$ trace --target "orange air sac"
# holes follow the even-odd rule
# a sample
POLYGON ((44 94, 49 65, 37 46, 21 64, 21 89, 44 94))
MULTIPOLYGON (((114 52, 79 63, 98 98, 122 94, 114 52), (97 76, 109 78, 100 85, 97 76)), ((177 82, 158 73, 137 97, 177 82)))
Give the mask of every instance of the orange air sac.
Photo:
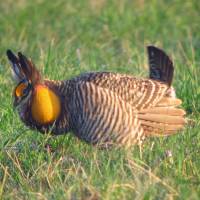
POLYGON ((41 124, 47 124, 52 123, 59 117, 61 110, 61 105, 59 97, 50 89, 45 86, 41 85, 37 85, 34 92, 33 97, 31 109, 33 119, 38 123, 41 124))

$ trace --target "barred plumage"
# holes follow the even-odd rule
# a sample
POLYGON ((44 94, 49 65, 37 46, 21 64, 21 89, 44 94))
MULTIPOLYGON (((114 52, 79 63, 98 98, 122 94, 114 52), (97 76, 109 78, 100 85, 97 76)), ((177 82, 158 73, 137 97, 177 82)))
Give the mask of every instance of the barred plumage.
MULTIPOLYGON (((116 144, 129 146, 136 143, 140 144, 146 136, 153 135, 168 135, 174 133, 182 128, 186 122, 184 118, 185 110, 176 107, 180 105, 181 101, 174 96, 175 91, 171 84, 173 76, 173 64, 167 55, 161 50, 151 45, 148 50, 150 69, 150 78, 144 79, 137 78, 127 75, 108 72, 101 72, 87 73, 66 81, 41 80, 41 76, 34 66, 26 57, 19 53, 19 58, 14 55, 11 51, 7 52, 9 59, 12 63, 15 73, 21 81, 16 88, 23 84, 31 85, 29 95, 19 97, 21 101, 26 103, 20 103, 19 99, 15 95, 15 101, 19 101, 18 103, 20 116, 25 124, 42 132, 48 132, 50 129, 53 134, 62 134, 71 131, 78 137, 89 143, 96 144, 107 145, 116 144), (38 86, 51 91, 58 97, 61 107, 59 117, 55 118, 53 113, 58 112, 52 102, 52 97, 48 96, 50 104, 48 108, 52 110, 46 120, 45 112, 39 119, 34 119, 31 110, 33 101, 35 101, 35 95, 41 91, 38 86)), ((38 102, 38 112, 43 112, 42 103, 38 102)), ((40 101, 44 97, 39 97, 40 101)))

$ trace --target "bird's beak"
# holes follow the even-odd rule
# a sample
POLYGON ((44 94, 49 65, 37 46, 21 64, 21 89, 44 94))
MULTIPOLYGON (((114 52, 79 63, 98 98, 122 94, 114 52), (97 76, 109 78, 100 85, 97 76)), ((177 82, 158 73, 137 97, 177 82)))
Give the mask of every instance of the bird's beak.
POLYGON ((15 109, 18 109, 19 105, 19 99, 15 98, 13 102, 13 105, 15 109))

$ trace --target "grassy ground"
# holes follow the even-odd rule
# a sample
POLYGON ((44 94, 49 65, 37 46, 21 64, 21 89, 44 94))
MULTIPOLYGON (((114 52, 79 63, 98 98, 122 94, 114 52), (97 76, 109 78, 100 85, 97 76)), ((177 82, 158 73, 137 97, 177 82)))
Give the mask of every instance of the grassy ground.
POLYGON ((171 1, 149 1, 139 0, 135 1, 125 0, 116 1, 104 0, 70 0, 66 1, 62 0, 57 1, 39 0, 32 1, 18 0, 14 1, 8 0, 0 2, 0 150, 0 198, 8 199, 113 199, 197 199, 200 195, 200 125, 199 121, 200 101, 200 5, 198 0, 184 1, 179 0, 171 1), (57 79, 66 79, 87 71, 99 71, 106 70, 127 73, 139 76, 146 76, 148 67, 145 45, 153 44, 165 49, 172 57, 176 67, 174 85, 177 89, 177 94, 183 101, 183 106, 186 110, 189 118, 193 119, 195 125, 187 127, 181 134, 166 138, 152 138, 147 140, 141 154, 138 147, 127 150, 122 149, 102 150, 92 147, 78 140, 70 134, 64 136, 54 137, 47 135, 42 135, 35 131, 28 130, 20 121, 12 108, 12 90, 14 85, 11 79, 10 69, 5 54, 7 48, 17 51, 21 50, 31 57, 46 77, 57 79), (51 148, 47 148, 47 143, 51 148))

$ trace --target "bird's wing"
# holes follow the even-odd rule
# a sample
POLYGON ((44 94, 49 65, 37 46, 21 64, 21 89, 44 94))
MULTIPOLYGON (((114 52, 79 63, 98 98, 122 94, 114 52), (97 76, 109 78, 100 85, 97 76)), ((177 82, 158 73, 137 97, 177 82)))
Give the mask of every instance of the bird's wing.
POLYGON ((77 83, 70 104, 70 112, 72 124, 72 128, 76 135, 80 138, 90 143, 96 144, 97 143, 102 145, 107 144, 124 144, 128 146, 131 144, 138 143, 142 136, 142 130, 138 121, 137 116, 137 112, 130 104, 126 102, 120 97, 115 93, 105 88, 99 87, 94 84, 90 82, 86 82, 82 81, 82 82, 77 83))
POLYGON ((154 80, 148 79, 139 79, 128 75, 124 75, 116 73, 106 72, 99 72, 95 73, 90 73, 79 76, 81 77, 76 78, 76 81, 84 81, 92 83, 99 87, 101 87, 109 90, 115 93, 119 96, 126 102, 133 106, 135 108, 139 110, 144 108, 148 108, 153 106, 163 98, 166 94, 169 88, 169 86, 160 82, 154 80))

